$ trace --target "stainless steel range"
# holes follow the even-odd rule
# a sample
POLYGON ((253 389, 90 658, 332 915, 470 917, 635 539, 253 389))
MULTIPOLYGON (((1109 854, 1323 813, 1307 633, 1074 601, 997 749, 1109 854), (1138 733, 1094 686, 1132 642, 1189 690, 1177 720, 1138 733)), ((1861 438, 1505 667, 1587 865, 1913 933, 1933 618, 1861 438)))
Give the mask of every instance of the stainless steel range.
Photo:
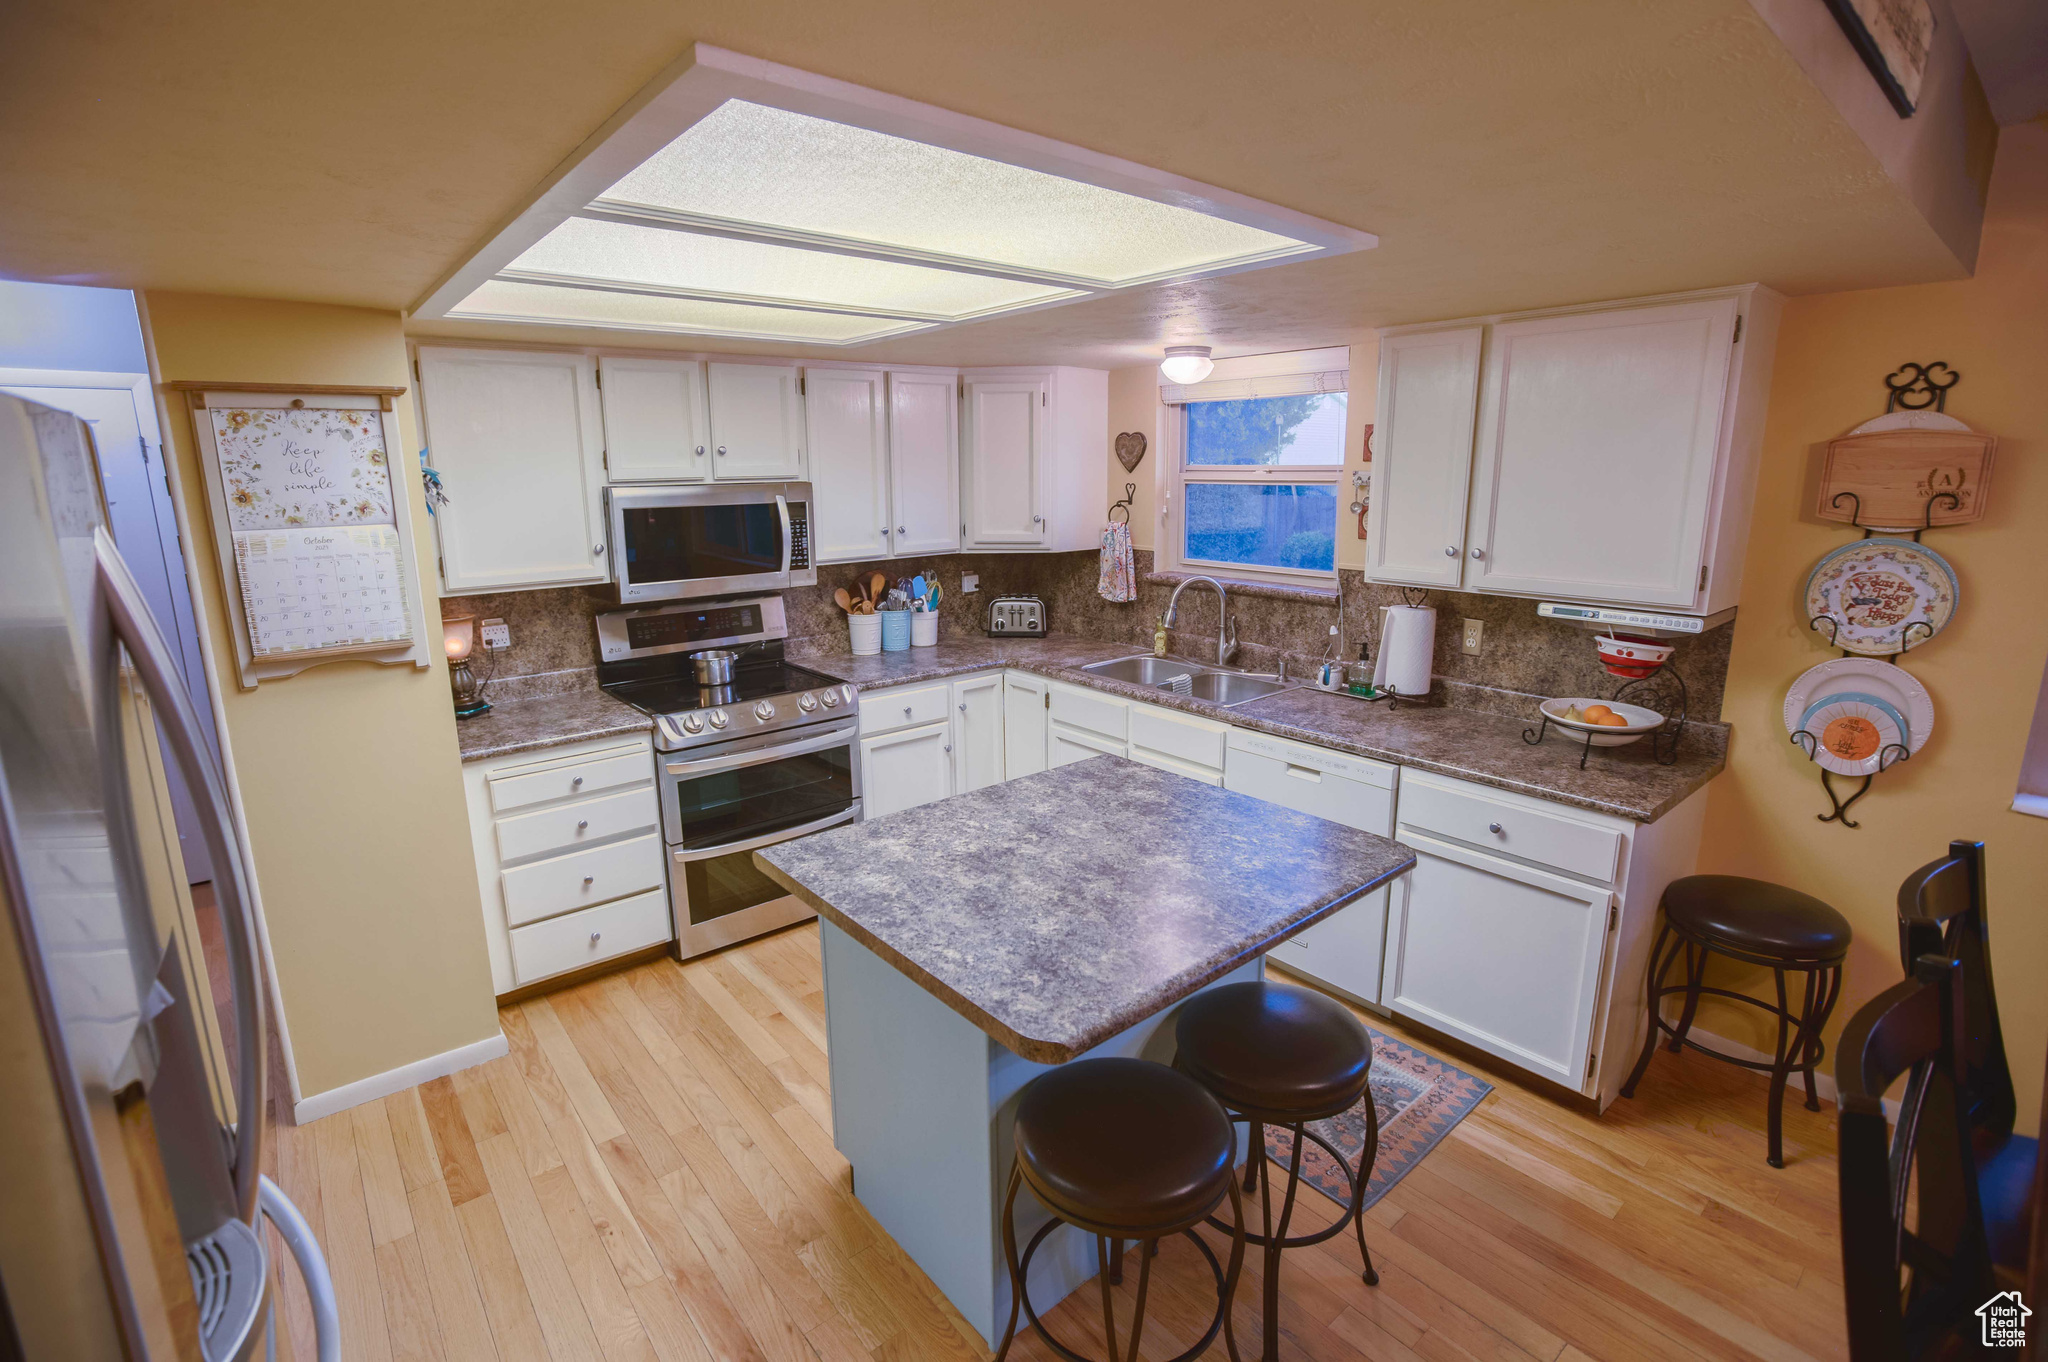
POLYGON ((786 616, 779 596, 694 604, 675 604, 609 612, 596 616, 602 689, 655 718, 654 742, 679 958, 688 958, 815 916, 754 866, 751 852, 861 817, 857 706, 853 687, 785 661, 786 616), (731 674, 729 682, 701 684, 694 654, 727 649, 736 656, 705 660, 705 675, 731 674))

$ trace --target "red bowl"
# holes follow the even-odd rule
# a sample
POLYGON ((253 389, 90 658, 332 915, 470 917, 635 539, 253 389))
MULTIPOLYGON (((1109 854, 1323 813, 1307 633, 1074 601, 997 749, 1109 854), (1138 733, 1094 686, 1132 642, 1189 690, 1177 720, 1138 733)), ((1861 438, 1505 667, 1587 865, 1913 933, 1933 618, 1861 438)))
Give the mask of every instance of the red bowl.
POLYGON ((1603 669, 1612 675, 1629 679, 1643 679, 1652 675, 1660 669, 1661 664, 1644 664, 1620 663, 1609 661, 1603 657, 1602 662, 1603 669))

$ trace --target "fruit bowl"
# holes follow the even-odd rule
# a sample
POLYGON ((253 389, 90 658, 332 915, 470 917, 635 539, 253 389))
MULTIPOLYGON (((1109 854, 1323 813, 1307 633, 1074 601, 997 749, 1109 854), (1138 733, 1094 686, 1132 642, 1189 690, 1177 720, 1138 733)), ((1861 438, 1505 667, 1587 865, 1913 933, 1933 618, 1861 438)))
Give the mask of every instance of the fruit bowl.
POLYGON ((1563 697, 1544 701, 1540 707, 1545 717, 1561 728, 1586 736, 1594 746, 1617 747, 1631 744, 1667 723, 1665 715, 1643 706, 1585 697, 1563 697), (1589 707, 1603 705, 1626 721, 1622 726, 1605 725, 1565 717, 1568 711, 1584 711, 1589 707))

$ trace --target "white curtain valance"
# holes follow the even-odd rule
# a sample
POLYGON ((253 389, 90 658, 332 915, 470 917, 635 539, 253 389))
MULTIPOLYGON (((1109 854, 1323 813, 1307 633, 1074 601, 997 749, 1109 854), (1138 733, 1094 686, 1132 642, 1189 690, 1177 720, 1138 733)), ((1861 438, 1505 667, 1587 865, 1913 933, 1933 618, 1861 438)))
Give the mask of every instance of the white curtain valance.
POLYGON ((1348 391, 1348 369, 1329 371, 1273 375, 1248 378, 1220 379, 1185 385, 1162 383, 1159 390, 1161 402, 1171 405, 1204 402, 1340 393, 1348 391))

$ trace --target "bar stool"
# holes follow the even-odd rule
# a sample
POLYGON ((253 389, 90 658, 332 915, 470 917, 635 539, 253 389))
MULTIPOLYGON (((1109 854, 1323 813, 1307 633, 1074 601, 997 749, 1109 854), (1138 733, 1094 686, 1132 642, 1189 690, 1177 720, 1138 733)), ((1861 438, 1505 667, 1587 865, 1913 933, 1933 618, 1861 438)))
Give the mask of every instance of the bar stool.
POLYGON ((1822 1031, 1839 996, 1843 962, 1851 941, 1850 923, 1825 902, 1783 886, 1737 876, 1697 875, 1674 880, 1660 900, 1665 920, 1653 949, 1648 982, 1648 1026, 1644 1047, 1619 1095, 1631 1098, 1647 1067, 1661 1031, 1671 1036, 1668 1048, 1675 1053, 1683 1046, 1727 1063, 1772 1075, 1768 1103, 1768 1164, 1782 1169, 1782 1103, 1789 1075, 1794 1068, 1803 1071, 1807 1110, 1820 1111, 1814 1071, 1823 1056, 1822 1031), (1688 1039, 1701 996, 1717 996, 1748 1004, 1778 1018, 1777 1050, 1769 1062, 1741 1059, 1688 1039), (1770 968, 1776 982, 1776 1005, 1751 995, 1702 985, 1705 964, 1710 954, 1770 968), (1661 997, 1681 991, 1686 997, 1677 1025, 1662 1020, 1661 997), (1805 975, 1802 1006, 1796 1015, 1788 1008, 1787 972, 1805 975), (1662 980, 1682 948, 1687 960, 1685 983, 1666 987, 1662 980))
POLYGON ((1108 1358, 1119 1359, 1111 1290, 1114 1279, 1108 1241, 1134 1240, 1143 1245, 1127 1358, 1137 1362, 1151 1270, 1159 1239, 1179 1232, 1193 1241, 1210 1266, 1218 1294, 1217 1312, 1203 1336, 1171 1362, 1200 1356, 1223 1329, 1232 1362, 1238 1362, 1230 1314, 1243 1257, 1242 1207, 1235 1184, 1235 1131, 1221 1107, 1199 1084, 1163 1065, 1126 1057, 1073 1061, 1034 1078, 1020 1096, 1014 1123, 1015 1159, 1003 1210, 1003 1239, 1013 1298, 1009 1319, 995 1360, 1003 1362, 1015 1337, 1020 1307, 1039 1336, 1063 1358, 1090 1362, 1052 1336, 1029 1301, 1027 1281, 1032 1255, 1061 1222, 1095 1235, 1108 1358), (1237 1218, 1227 1275, 1196 1230, 1228 1195, 1237 1218), (1018 1254, 1014 1210, 1019 1189, 1026 1186, 1053 1216, 1018 1254))
POLYGON ((1245 1233, 1246 1242, 1264 1249, 1264 1357, 1277 1358, 1280 1255, 1283 1249, 1317 1244, 1355 1227, 1368 1286, 1379 1282, 1363 1233, 1361 1201, 1377 1154, 1379 1132, 1374 1104, 1366 1102, 1366 1141, 1355 1176, 1343 1154, 1305 1126, 1349 1110, 1368 1091, 1373 1053, 1370 1033, 1343 1004, 1306 988, 1263 981, 1226 985, 1200 993, 1183 1006, 1176 1023, 1177 1067, 1208 1089, 1249 1130, 1244 1188, 1261 1192, 1262 1234, 1245 1233), (1288 1232, 1298 1189, 1304 1140, 1322 1147, 1345 1173, 1349 1191, 1345 1213, 1319 1232, 1289 1237, 1288 1232), (1289 1129, 1295 1136, 1278 1226, 1272 1219, 1271 1174, 1258 1176, 1267 1163, 1265 1127, 1289 1129))

